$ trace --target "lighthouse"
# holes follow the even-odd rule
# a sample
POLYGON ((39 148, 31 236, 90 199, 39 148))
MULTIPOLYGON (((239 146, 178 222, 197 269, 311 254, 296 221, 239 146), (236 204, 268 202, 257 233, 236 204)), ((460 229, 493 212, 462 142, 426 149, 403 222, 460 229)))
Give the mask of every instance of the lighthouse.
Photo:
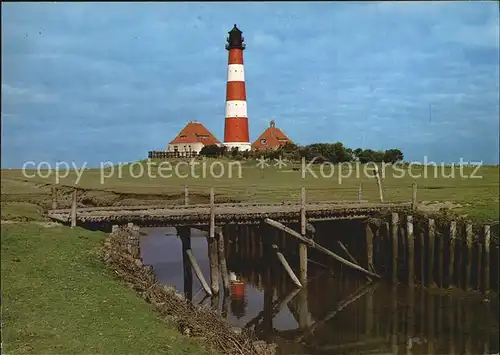
POLYGON ((225 121, 224 138, 224 145, 229 149, 238 148, 239 151, 251 150, 248 125, 246 96, 245 79, 244 71, 243 52, 245 48, 244 39, 241 32, 235 24, 232 30, 228 32, 226 48, 228 51, 228 69, 226 93, 225 121))

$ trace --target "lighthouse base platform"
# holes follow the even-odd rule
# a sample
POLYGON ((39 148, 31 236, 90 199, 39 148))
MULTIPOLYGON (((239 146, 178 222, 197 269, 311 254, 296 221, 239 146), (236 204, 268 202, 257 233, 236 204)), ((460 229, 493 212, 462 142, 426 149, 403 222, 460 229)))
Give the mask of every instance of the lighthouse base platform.
POLYGON ((234 148, 238 148, 238 151, 247 151, 251 150, 251 143, 249 142, 224 142, 223 145, 227 147, 228 150, 232 150, 234 148))

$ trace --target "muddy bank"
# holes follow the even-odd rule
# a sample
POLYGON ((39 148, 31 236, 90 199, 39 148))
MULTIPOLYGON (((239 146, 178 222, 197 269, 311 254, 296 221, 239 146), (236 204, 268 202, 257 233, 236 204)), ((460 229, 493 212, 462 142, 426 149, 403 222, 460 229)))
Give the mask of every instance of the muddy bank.
POLYGON ((251 355, 266 354, 274 354, 274 347, 257 340, 251 332, 243 331, 235 331, 231 325, 214 310, 206 306, 194 306, 187 301, 182 294, 177 293, 174 288, 160 285, 157 281, 152 266, 143 264, 139 250, 139 230, 131 226, 115 227, 105 242, 102 254, 103 259, 110 268, 146 301, 151 304, 164 320, 175 325, 180 332, 187 336, 196 338, 209 349, 222 354, 247 354, 251 355))

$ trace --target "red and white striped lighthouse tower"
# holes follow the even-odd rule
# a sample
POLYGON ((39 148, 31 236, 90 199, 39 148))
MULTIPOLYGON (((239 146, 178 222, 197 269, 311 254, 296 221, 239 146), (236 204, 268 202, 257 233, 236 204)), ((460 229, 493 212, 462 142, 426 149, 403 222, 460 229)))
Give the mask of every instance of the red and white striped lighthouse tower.
POLYGON ((226 49, 228 50, 228 71, 226 95, 225 121, 224 140, 224 145, 229 149, 236 148, 240 151, 251 150, 249 136, 245 82, 243 58, 243 51, 245 48, 244 39, 241 32, 235 24, 227 39, 226 49))

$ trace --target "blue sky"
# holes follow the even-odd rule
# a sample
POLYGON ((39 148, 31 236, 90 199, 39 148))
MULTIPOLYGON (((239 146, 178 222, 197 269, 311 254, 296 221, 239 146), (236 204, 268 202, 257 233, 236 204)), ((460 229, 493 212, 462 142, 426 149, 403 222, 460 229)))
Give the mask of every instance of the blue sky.
POLYGON ((285 3, 195 3, 2 3, 2 167, 21 167, 25 161, 63 161, 97 165, 102 161, 123 162, 146 158, 148 150, 161 150, 188 121, 199 120, 219 138, 223 139, 227 53, 224 47, 227 33, 236 22, 246 38, 245 62, 248 111, 251 139, 256 139, 272 119, 298 144, 342 141, 346 146, 376 149, 400 148, 408 160, 423 160, 424 155, 435 161, 479 161, 499 163, 499 8, 496 2, 322 3, 301 2, 285 3))

